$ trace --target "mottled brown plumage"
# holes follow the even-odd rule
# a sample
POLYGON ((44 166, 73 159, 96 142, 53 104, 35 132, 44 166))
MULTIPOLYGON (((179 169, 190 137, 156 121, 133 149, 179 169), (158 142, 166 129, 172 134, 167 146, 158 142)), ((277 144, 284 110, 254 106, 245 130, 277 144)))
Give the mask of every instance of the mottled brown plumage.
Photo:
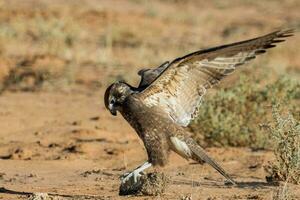
POLYGON ((226 76, 230 74, 239 66, 256 57, 255 56, 263 53, 269 48, 275 47, 275 43, 284 41, 283 38, 291 36, 293 32, 292 30, 279 30, 261 37, 236 43, 198 51, 176 59, 171 62, 167 62, 154 69, 149 69, 138 71, 142 78, 139 87, 135 88, 123 82, 119 82, 115 83, 108 88, 105 94, 105 105, 114 116, 118 110, 135 130, 144 143, 148 156, 148 162, 125 177, 125 181, 132 176, 136 177, 137 174, 151 165, 155 166, 158 165, 163 166, 167 163, 169 154, 171 150, 176 152, 183 157, 187 159, 202 160, 209 164, 230 181, 234 182, 226 172, 212 159, 208 156, 205 152, 193 139, 189 137, 190 134, 184 129, 197 114, 201 100, 207 89, 218 83, 226 76))

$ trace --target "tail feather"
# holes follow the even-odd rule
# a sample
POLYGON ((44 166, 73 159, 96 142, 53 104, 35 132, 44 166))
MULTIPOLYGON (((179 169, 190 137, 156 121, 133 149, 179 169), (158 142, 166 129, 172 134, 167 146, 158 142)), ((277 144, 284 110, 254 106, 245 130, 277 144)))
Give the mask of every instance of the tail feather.
POLYGON ((204 161, 210 165, 215 169, 228 180, 235 185, 236 183, 225 171, 219 164, 206 154, 205 150, 198 145, 193 139, 190 138, 185 141, 188 146, 193 153, 194 156, 198 159, 200 159, 204 161))

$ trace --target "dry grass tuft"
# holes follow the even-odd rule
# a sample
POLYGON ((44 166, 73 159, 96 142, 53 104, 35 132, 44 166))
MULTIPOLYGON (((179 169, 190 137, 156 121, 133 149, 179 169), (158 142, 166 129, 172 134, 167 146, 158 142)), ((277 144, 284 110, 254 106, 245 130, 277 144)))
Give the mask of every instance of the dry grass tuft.
POLYGON ((265 167, 266 171, 270 174, 267 178, 267 180, 272 181, 285 181, 297 184, 300 184, 300 123, 295 119, 291 113, 284 115, 278 104, 273 106, 273 113, 274 123, 268 127, 275 144, 275 148, 274 149, 277 162, 265 167))
POLYGON ((295 200, 295 199, 291 193, 287 183, 286 181, 285 183, 276 189, 275 193, 272 197, 273 200, 295 200))

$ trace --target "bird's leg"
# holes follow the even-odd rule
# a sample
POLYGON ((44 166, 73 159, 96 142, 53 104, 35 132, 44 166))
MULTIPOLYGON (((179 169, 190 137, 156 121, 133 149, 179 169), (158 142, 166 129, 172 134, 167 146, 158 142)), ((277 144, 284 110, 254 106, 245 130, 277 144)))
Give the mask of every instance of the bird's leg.
POLYGON ((125 183, 131 179, 132 180, 133 178, 133 184, 137 183, 138 179, 141 175, 140 173, 146 169, 152 166, 152 164, 147 161, 148 162, 146 162, 142 165, 138 167, 134 170, 132 172, 123 174, 121 177, 122 184, 123 183, 125 183))

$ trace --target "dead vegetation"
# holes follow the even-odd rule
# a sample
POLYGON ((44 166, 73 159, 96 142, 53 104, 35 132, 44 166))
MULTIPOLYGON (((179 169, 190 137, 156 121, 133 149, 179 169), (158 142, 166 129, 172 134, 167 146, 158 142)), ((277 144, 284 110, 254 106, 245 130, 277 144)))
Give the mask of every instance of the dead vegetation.
POLYGON ((296 199, 291 192, 287 183, 286 181, 285 183, 279 186, 274 192, 272 199, 275 200, 296 200, 296 199))
POLYGON ((276 161, 265 168, 269 175, 267 178, 268 181, 283 181, 290 182, 296 184, 300 184, 300 123, 295 119, 291 113, 283 114, 283 109, 278 106, 280 105, 273 105, 273 115, 274 123, 268 127, 273 140, 275 144, 274 150, 276 158, 276 161))

